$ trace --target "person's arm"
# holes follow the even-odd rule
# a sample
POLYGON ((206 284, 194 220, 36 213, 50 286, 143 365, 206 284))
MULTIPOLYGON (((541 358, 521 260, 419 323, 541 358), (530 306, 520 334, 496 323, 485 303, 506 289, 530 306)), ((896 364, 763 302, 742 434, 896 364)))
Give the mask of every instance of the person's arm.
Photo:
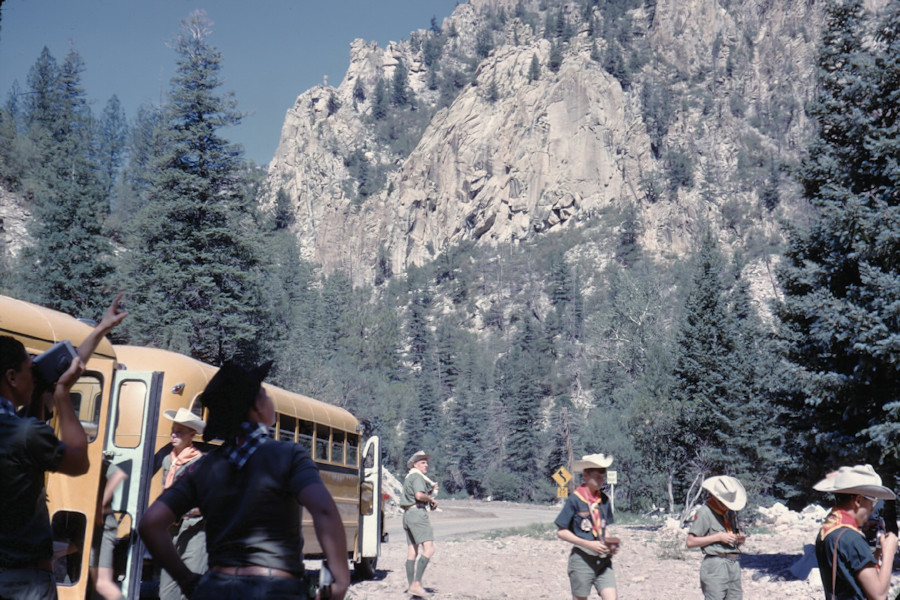
POLYGON ((105 507, 110 504, 117 488, 128 476, 126 472, 122 470, 117 470, 112 476, 108 478, 104 489, 102 501, 102 506, 105 507))
POLYGON ((687 548, 700 548, 715 543, 720 543, 728 545, 735 545, 738 538, 736 534, 723 531, 704 536, 698 536, 692 533, 688 533, 686 543, 687 548))
POLYGON ((575 533, 568 529, 558 526, 557 535, 558 539, 600 554, 613 554, 614 552, 605 544, 599 540, 589 540, 578 537, 575 533))
POLYGON ((871 564, 861 569, 857 574, 857 578, 868 600, 885 600, 890 589, 893 561, 898 545, 898 537, 892 533, 887 533, 882 536, 881 546, 882 552, 882 565, 880 569, 875 565, 871 564))
POLYGON ((420 502, 428 504, 430 508, 434 509, 437 508, 438 504, 437 500, 432 497, 427 493, 422 491, 415 492, 415 499, 420 502))
POLYGON ((72 476, 82 475, 88 471, 90 465, 87 453, 87 436, 75 412, 70 399, 69 392, 84 370, 84 366, 81 360, 76 356, 67 370, 56 383, 53 397, 56 408, 60 435, 60 439, 65 445, 62 461, 57 469, 58 472, 72 476))
POLYGON ((310 514, 313 520, 315 532, 320 546, 324 552, 328 566, 332 573, 334 580, 331 586, 331 597, 335 600, 342 600, 346 594, 350 581, 345 532, 340 515, 332 497, 325 486, 319 482, 306 485, 299 493, 298 500, 310 514))
POLYGON ((138 526, 138 531, 147 549, 160 566, 168 572, 179 586, 185 596, 190 597, 196 585, 200 578, 200 574, 192 572, 185 564, 176 549, 168 530, 169 525, 175 521, 177 516, 165 503, 157 500, 147 509, 138 526))
POLYGON ((119 304, 124 294, 119 293, 108 308, 101 320, 94 328, 91 332, 79 345, 76 350, 77 353, 82 362, 87 363, 102 339, 117 325, 122 322, 127 315, 125 311, 120 309, 119 304))

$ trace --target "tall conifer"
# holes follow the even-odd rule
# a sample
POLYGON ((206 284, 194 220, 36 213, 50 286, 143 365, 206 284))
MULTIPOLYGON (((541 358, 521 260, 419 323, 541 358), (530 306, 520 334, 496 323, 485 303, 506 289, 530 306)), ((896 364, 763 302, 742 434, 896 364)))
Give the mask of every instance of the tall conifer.
POLYGON ((792 230, 786 263, 779 275, 785 294, 780 310, 787 356, 792 366, 790 404, 804 455, 816 468, 816 473, 847 461, 875 463, 884 458, 887 471, 899 472, 900 428, 897 424, 900 400, 900 266, 900 182, 897 115, 900 86, 897 33, 898 15, 896 3, 888 3, 890 12, 874 44, 867 43, 869 17, 861 0, 828 3, 826 27, 818 65, 819 91, 812 112, 820 127, 801 172, 804 194, 815 212, 809 225, 792 230))
POLYGON ((203 11, 189 15, 172 44, 178 59, 159 134, 164 138, 148 179, 147 202, 142 206, 127 259, 128 280, 132 283, 133 316, 129 327, 136 342, 168 348, 217 365, 228 358, 255 360, 258 335, 260 331, 257 230, 252 201, 242 179, 241 163, 242 149, 221 137, 218 130, 241 121, 233 95, 220 93, 221 53, 209 43, 210 25, 203 11))

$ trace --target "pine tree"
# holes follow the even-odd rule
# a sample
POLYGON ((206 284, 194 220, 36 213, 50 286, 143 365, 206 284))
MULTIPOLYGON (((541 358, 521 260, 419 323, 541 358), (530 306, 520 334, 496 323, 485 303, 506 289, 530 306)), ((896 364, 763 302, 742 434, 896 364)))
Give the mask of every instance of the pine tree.
POLYGON ((97 161, 100 166, 101 185, 108 199, 112 197, 113 189, 123 165, 127 146, 128 130, 127 119, 117 96, 113 95, 106 104, 98 124, 97 141, 97 161))
POLYGON ((35 148, 39 163, 31 166, 26 188, 33 197, 32 220, 29 224, 32 245, 23 249, 17 270, 21 286, 18 292, 24 298, 74 315, 97 318, 108 300, 106 284, 112 270, 110 245, 102 229, 108 213, 108 199, 103 188, 100 165, 96 161, 92 124, 93 120, 81 82, 85 63, 75 50, 71 50, 59 67, 45 47, 29 76, 29 92, 24 115, 28 138, 35 148))
POLYGON ((241 170, 241 148, 227 142, 217 131, 240 121, 233 95, 220 93, 221 53, 208 43, 209 21, 201 10, 185 19, 173 45, 178 58, 160 133, 164 139, 161 154, 154 157, 148 184, 147 200, 139 216, 126 260, 127 275, 132 283, 133 318, 129 328, 135 341, 181 352, 216 365, 227 359, 255 360, 261 321, 257 270, 258 258, 257 226, 251 197, 241 170))
POLYGON ((540 460, 543 447, 539 418, 549 370, 546 347, 542 344, 543 333, 539 323, 530 315, 522 315, 519 326, 506 356, 498 361, 497 367, 499 399, 504 407, 508 432, 505 442, 504 468, 516 476, 519 496, 534 500, 538 492, 538 484, 546 475, 540 460))
POLYGON ((862 1, 829 2, 818 68, 819 90, 812 112, 819 125, 819 133, 811 145, 799 179, 815 214, 809 226, 791 231, 786 263, 778 275, 785 293, 779 312, 793 381, 788 408, 796 417, 796 436, 802 441, 808 463, 818 466, 814 472, 849 461, 875 463, 884 458, 885 472, 899 473, 900 429, 897 424, 900 405, 900 319, 896 308, 900 303, 900 212, 897 121, 900 90, 897 31, 898 10, 892 2, 878 34, 879 44, 867 44, 867 17, 862 1))
MULTIPOLYGON (((672 399, 678 409, 675 444, 685 461, 682 484, 686 487, 697 475, 732 474, 741 478, 748 487, 757 488, 757 475, 761 457, 772 460, 780 434, 765 385, 765 373, 773 364, 762 342, 764 336, 749 305, 749 294, 718 252, 715 239, 708 232, 704 237, 696 261, 697 266, 686 298, 684 313, 679 329, 675 359, 672 399)), ((770 480, 759 485, 772 485, 770 480)))
POLYGON ((537 81, 540 77, 540 64, 537 55, 533 54, 529 69, 528 75, 528 79, 530 82, 537 81))

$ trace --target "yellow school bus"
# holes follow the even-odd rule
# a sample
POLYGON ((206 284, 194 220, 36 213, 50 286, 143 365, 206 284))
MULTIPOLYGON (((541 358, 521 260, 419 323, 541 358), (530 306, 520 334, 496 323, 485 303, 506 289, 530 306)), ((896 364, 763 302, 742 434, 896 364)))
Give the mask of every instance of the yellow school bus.
MULTIPOLYGON (((198 397, 217 368, 180 354, 156 349, 111 344, 104 338, 86 366, 86 371, 71 391, 72 402, 89 438, 90 471, 80 478, 51 473, 47 475, 48 506, 54 534, 54 571, 60 600, 90 598, 92 591, 87 573, 91 545, 99 542, 99 501, 102 496, 103 461, 118 465, 128 476, 113 498, 112 507, 120 522, 114 564, 115 576, 126 599, 155 598, 157 573, 133 527, 162 489, 160 462, 169 451, 171 422, 163 417, 164 410, 185 407, 200 415, 204 414, 198 397)), ((308 447, 341 511, 347 537, 349 556, 359 576, 373 576, 384 532, 381 502, 381 459, 378 437, 362 440, 357 419, 346 410, 265 384, 277 410, 277 421, 271 432, 274 438, 298 442, 308 447)), ((40 354, 58 341, 69 339, 77 347, 93 328, 68 315, 0 295, 0 335, 10 335, 22 341, 29 353, 40 354)), ((308 558, 322 557, 309 519, 303 519, 304 553, 308 558)))

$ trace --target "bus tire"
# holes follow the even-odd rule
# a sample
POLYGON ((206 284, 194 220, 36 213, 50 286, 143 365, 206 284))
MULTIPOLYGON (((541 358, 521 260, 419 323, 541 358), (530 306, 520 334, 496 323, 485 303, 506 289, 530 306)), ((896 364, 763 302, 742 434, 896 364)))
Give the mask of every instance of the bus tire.
POLYGON ((377 557, 365 557, 354 564, 354 575, 357 580, 369 580, 375 578, 377 563, 377 557))

